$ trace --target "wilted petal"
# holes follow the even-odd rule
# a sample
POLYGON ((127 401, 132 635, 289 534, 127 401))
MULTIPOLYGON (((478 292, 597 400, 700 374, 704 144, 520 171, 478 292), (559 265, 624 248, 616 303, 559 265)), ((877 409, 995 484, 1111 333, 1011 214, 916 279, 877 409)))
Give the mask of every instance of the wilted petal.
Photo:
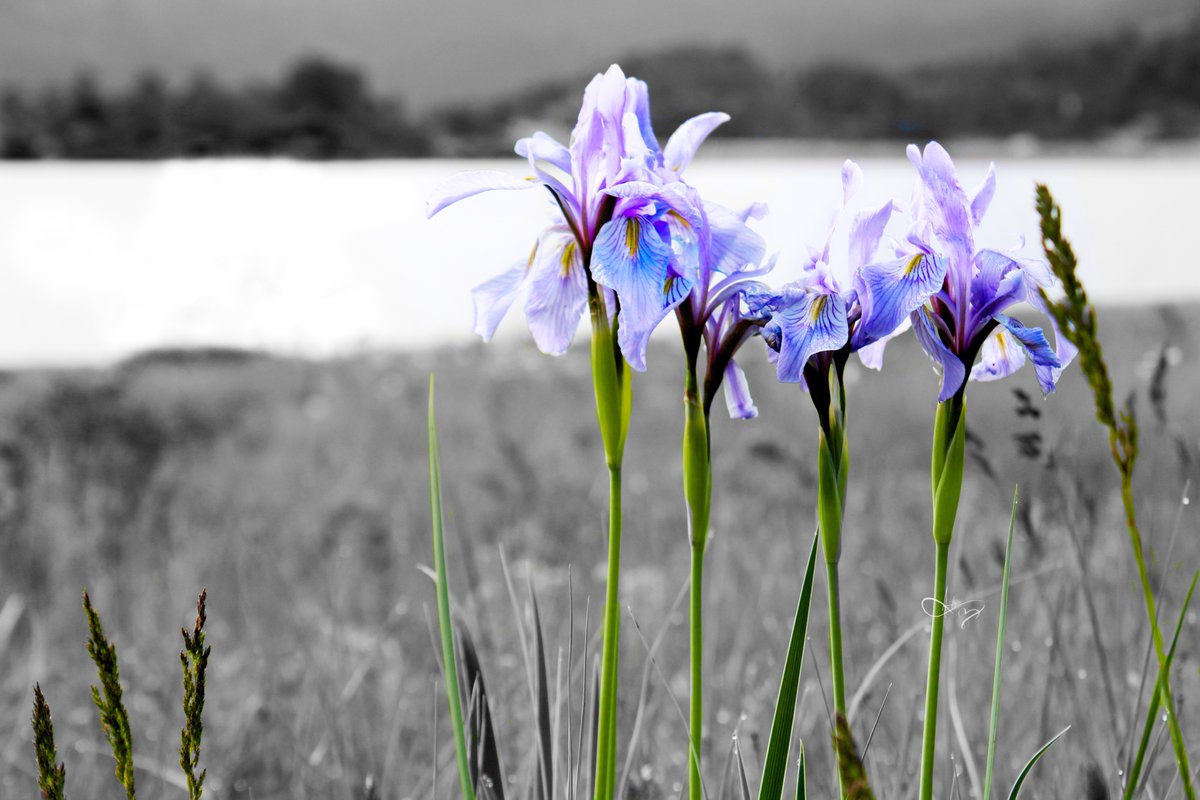
POLYGON ((576 241, 568 232, 543 240, 529 277, 529 290, 525 305, 526 318, 535 342, 541 351, 553 355, 563 354, 569 348, 587 306, 587 283, 576 241))
POLYGON ((714 129, 730 119, 727 114, 719 112, 709 112, 694 117, 684 122, 670 137, 663 152, 665 166, 677 173, 682 173, 691 162, 700 145, 714 129))
POLYGON ((764 330, 764 335, 780 353, 776 364, 779 381, 798 382, 802 380, 803 368, 813 354, 841 349, 847 341, 848 329, 845 301, 838 294, 819 294, 811 292, 803 292, 792 296, 789 301, 783 303, 764 330))
POLYGON ((520 179, 503 172, 494 170, 472 170, 458 173, 439 184, 426 199, 426 216, 432 217, 447 206, 471 196, 493 190, 528 189, 539 185, 537 181, 530 179, 520 179))
POLYGON ((853 219, 849 235, 848 266, 852 273, 872 260, 881 239, 894 210, 893 202, 889 200, 876 209, 860 211, 853 219))
POLYGON ((975 364, 971 372, 971 380, 983 382, 997 380, 1012 374, 1022 367, 1027 359, 1025 349, 1005 327, 997 327, 986 339, 980 350, 980 361, 975 364))
POLYGON ((881 339, 892 333, 917 309, 942 288, 946 271, 945 261, 935 256, 919 254, 885 262, 867 265, 861 268, 856 276, 856 287, 863 315, 857 326, 854 345, 860 347, 881 339))
POLYGON ((523 287, 532 259, 532 254, 530 260, 522 260, 503 273, 473 288, 471 293, 474 315, 472 330, 486 342, 491 340, 499 324, 511 306, 523 287))
POLYGON ((730 417, 734 419, 748 419, 757 417, 758 411, 750 394, 748 383, 743 371, 732 358, 725 368, 723 390, 726 403, 730 417))
POLYGON ((961 388, 966 377, 966 370, 960 358, 946 347, 929 315, 928 309, 920 308, 912 312, 911 319, 915 334, 922 347, 941 369, 941 388, 937 402, 946 402, 961 388))

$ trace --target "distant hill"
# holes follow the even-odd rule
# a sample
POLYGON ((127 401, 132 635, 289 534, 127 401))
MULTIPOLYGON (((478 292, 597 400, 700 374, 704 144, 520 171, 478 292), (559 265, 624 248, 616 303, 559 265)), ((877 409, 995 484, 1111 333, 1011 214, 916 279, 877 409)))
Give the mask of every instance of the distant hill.
POLYGON ((1174 16, 1194 9, 1196 0, 1005 0, 998 2, 939 0, 855 0, 849 3, 761 0, 741 4, 724 0, 612 0, 603 4, 546 0, 338 0, 3 0, 0 4, 0 84, 28 89, 68 83, 81 70, 91 71, 102 86, 123 86, 143 71, 153 71, 176 86, 201 70, 227 85, 278 80, 288 66, 305 55, 320 54, 356 67, 378 89, 419 112, 449 103, 483 100, 541 82, 548 76, 593 72, 631 52, 651 53, 687 45, 744 50, 771 71, 832 61, 895 67, 1006 53, 1035 38, 1067 43, 1100 36, 1126 25, 1170 25, 1174 16))

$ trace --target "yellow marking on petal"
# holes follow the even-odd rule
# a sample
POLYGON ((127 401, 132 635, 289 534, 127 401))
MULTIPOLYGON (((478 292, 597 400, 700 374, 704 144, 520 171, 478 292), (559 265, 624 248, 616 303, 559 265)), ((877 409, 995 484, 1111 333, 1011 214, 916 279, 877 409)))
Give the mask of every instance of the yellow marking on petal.
POLYGON ((669 295, 672 287, 675 281, 675 276, 668 275, 665 280, 663 289, 664 295, 669 295))
POLYGON ((567 243, 563 249, 561 256, 561 273, 564 278, 568 276, 574 263, 574 257, 576 249, 576 242, 572 240, 567 243))
POLYGON ((640 241, 640 222, 636 219, 631 219, 627 221, 626 232, 626 246, 631 257, 636 257, 639 249, 640 241))
POLYGON ((817 322, 824 307, 828 299, 828 295, 821 295, 816 297, 810 307, 810 318, 813 323, 817 322))
POLYGON ((903 276, 907 277, 913 274, 918 268, 925 257, 924 254, 917 254, 910 259, 903 272, 903 276))
POLYGON ((996 338, 996 344, 1001 358, 1007 361, 1007 352, 1008 346, 1006 341, 1006 337, 1003 331, 998 331, 996 338))
POLYGON ((536 241, 530 253, 525 269, 527 274, 532 267, 537 254, 540 242, 536 241))
POLYGON ((668 216, 681 223, 688 229, 692 227, 689 222, 689 221, 676 211, 672 209, 667 212, 667 216, 668 216))

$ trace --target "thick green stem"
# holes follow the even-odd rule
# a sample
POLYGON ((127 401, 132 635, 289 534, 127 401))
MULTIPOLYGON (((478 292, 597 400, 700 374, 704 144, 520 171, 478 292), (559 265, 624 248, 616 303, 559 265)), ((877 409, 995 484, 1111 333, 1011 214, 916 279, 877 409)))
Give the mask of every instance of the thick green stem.
POLYGON ((949 551, 949 542, 938 542, 936 548, 935 587, 927 682, 919 800, 931 800, 933 795, 933 777, 934 769, 943 625, 945 616, 946 583, 949 551))
POLYGON ((691 676, 689 730, 689 769, 688 800, 702 800, 703 794, 700 759, 703 725, 703 690, 702 673, 703 651, 703 566, 710 520, 712 478, 711 474, 709 420, 700 396, 696 368, 695 351, 689 351, 684 400, 685 420, 682 448, 684 493, 687 506, 691 549, 690 605, 689 609, 690 631, 689 643, 691 676))
POLYGON ((621 534, 621 467, 609 467, 610 504, 608 572, 603 621, 602 650, 597 742, 598 752, 594 798, 612 798, 615 786, 616 700, 618 684, 619 632, 620 624, 619 583, 621 534))
MULTIPOLYGON (((826 561, 828 599, 830 655, 833 697, 836 717, 847 718, 847 709, 845 697, 840 608, 840 592, 838 563, 826 561)), ((845 799, 846 795, 842 773, 839 769, 839 796, 845 799)))

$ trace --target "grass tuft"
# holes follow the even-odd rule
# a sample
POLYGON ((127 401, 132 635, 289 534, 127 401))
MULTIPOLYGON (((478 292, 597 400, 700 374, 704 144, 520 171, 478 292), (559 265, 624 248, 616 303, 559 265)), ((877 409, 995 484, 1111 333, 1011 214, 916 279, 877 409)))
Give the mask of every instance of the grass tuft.
POLYGON ((65 781, 65 764, 58 763, 50 708, 39 686, 35 683, 33 718, 34 741, 38 771, 38 784, 43 800, 63 800, 65 781))
POLYGON ((205 645, 206 603, 207 591, 202 589, 197 602, 197 615, 193 631, 182 630, 184 647, 180 654, 183 677, 183 708, 185 724, 181 731, 180 764, 185 776, 189 800, 200 800, 206 775, 206 769, 196 774, 203 731, 202 717, 205 702, 206 674, 211 647, 205 645))
POLYGON ((93 607, 86 590, 83 595, 83 605, 89 628, 89 639, 85 648, 97 668, 101 686, 91 688, 93 700, 98 710, 102 728, 110 744, 115 762, 115 775, 125 790, 128 800, 135 800, 135 790, 133 756, 133 741, 127 712, 123 704, 116 647, 106 639, 98 612, 93 607))

